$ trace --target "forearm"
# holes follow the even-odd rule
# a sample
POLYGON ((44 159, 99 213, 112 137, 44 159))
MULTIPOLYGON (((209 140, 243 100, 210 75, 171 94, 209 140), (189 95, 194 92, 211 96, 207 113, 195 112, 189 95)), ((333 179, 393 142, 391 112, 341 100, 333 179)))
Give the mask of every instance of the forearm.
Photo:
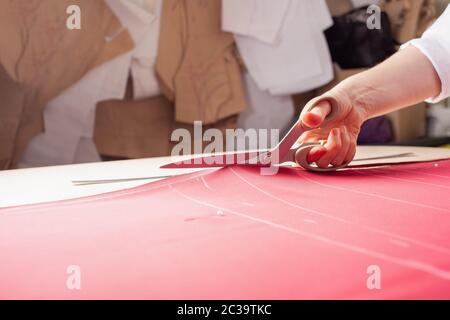
POLYGON ((352 101, 354 106, 361 109, 365 118, 369 119, 398 109, 418 103, 428 98, 437 96, 441 91, 441 84, 440 79, 432 64, 424 54, 418 49, 410 45, 379 65, 369 70, 356 75, 345 80, 332 90, 347 94, 352 101))

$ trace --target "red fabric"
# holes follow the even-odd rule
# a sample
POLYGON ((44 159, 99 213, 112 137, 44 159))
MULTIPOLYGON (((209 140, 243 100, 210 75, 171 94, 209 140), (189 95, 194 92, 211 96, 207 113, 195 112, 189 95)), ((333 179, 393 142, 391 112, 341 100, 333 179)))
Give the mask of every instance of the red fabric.
POLYGON ((450 160, 379 169, 344 171, 334 173, 318 174, 296 169, 283 169, 277 176, 260 176, 258 168, 233 167, 181 176, 123 191, 82 199, 0 210, 0 298, 105 298, 212 299, 389 299, 393 298, 412 299, 450 298, 450 160), (69 290, 66 286, 68 265, 78 265, 81 269, 81 290, 69 290), (381 271, 381 289, 369 290, 366 285, 369 265, 378 265, 381 271))

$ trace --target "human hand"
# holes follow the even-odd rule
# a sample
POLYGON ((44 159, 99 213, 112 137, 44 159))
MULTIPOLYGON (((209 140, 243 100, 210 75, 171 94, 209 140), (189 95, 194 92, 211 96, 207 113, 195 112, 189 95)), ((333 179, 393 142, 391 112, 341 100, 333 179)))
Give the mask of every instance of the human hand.
POLYGON ((363 107, 358 101, 354 101, 342 90, 335 89, 323 95, 310 101, 304 109, 300 117, 304 126, 315 129, 305 132, 300 138, 300 142, 318 142, 326 140, 324 145, 312 148, 308 155, 307 160, 310 163, 316 163, 319 168, 327 168, 331 165, 336 167, 350 162, 354 157, 356 150, 356 142, 362 124, 366 119, 366 113, 363 107))

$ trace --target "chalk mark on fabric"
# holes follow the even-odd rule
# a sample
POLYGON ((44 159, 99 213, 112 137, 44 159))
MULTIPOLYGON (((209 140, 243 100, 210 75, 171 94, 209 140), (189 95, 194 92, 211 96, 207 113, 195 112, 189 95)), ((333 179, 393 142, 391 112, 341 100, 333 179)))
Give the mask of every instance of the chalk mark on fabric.
POLYGON ((398 247, 408 248, 410 247, 409 243, 402 241, 400 241, 396 239, 390 239, 390 242, 395 245, 400 246, 398 247))
POLYGON ((357 170, 354 172, 360 175, 368 175, 383 178, 400 181, 407 182, 415 183, 425 185, 434 186, 447 189, 450 189, 450 186, 448 186, 437 184, 419 181, 401 178, 388 176, 383 175, 383 173, 382 171, 372 170, 376 173, 370 173, 364 172, 366 173, 358 172, 357 170))
POLYGON ((356 193, 368 196, 380 198, 387 200, 398 202, 423 208, 431 209, 439 211, 448 212, 450 212, 450 210, 448 209, 431 206, 419 203, 401 199, 385 196, 378 194, 365 192, 363 191, 332 185, 321 183, 309 178, 304 175, 301 175, 297 170, 296 172, 297 174, 302 177, 306 180, 318 185, 329 188, 356 193))
MULTIPOLYGON (((317 213, 322 216, 338 221, 348 224, 357 226, 369 231, 388 237, 394 237, 404 241, 408 241, 417 245, 448 255, 450 255, 450 250, 447 248, 438 246, 433 244, 410 238, 389 232, 375 228, 362 225, 349 220, 334 217, 325 213, 310 209, 306 208, 309 212, 317 213)), ((270 197, 295 208, 303 210, 304 208, 285 200, 271 194, 255 185, 237 173, 232 167, 228 168, 239 178, 243 181, 257 190, 270 197)))
POLYGON ((205 187, 210 190, 213 191, 213 190, 208 184, 204 178, 203 176, 199 176, 201 177, 199 178, 205 187))
POLYGON ((269 220, 259 218, 229 209, 217 206, 194 198, 176 189, 173 185, 169 184, 168 187, 175 192, 179 194, 183 197, 193 202, 207 207, 225 211, 231 214, 254 222, 261 223, 273 228, 285 231, 312 239, 339 247, 380 259, 405 267, 421 271, 446 280, 450 280, 450 271, 444 270, 423 262, 414 260, 406 260, 396 257, 390 256, 386 254, 361 247, 343 242, 334 240, 321 236, 302 231, 285 225, 276 223, 269 220))
POLYGON ((406 169, 393 168, 391 168, 396 170, 394 171, 408 172, 412 172, 416 174, 422 174, 424 175, 438 177, 443 178, 450 179, 450 176, 441 175, 437 174, 432 174, 427 172, 423 172, 418 170, 406 169))

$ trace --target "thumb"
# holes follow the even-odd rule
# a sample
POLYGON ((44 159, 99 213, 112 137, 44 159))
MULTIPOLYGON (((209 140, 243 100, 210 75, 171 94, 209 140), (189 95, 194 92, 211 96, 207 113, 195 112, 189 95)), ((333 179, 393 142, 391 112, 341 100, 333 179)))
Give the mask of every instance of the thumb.
POLYGON ((312 108, 302 116, 302 121, 307 127, 314 128, 320 126, 331 111, 331 104, 330 102, 326 100, 321 100, 317 105, 312 108))

